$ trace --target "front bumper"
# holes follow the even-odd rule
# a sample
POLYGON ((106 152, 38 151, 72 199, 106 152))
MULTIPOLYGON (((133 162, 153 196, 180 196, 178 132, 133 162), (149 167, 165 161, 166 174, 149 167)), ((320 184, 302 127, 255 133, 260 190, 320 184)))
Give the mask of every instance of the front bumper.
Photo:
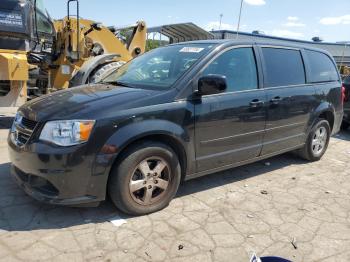
POLYGON ((100 202, 105 200, 107 183, 111 163, 112 155, 96 155, 87 153, 87 145, 82 145, 64 148, 39 142, 31 144, 22 148, 14 144, 9 135, 8 142, 9 155, 12 163, 11 172, 17 183, 26 193, 35 199, 49 204, 66 205, 72 206, 84 204, 100 202))
POLYGON ((26 194, 30 196, 38 201, 50 204, 71 206, 84 204, 91 203, 99 202, 96 197, 90 196, 85 196, 73 198, 61 199, 58 196, 58 190, 51 184, 45 180, 38 180, 36 176, 26 174, 18 169, 18 168, 12 165, 11 168, 11 173, 17 183, 26 193, 26 194), (35 180, 40 182, 33 185, 31 180, 35 176, 35 180))

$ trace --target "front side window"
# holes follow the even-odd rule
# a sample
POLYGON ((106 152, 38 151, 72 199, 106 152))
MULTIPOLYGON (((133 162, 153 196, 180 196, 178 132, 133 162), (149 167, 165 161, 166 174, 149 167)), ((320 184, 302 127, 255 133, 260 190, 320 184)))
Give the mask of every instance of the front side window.
POLYGON ((264 77, 265 87, 291 86, 292 85, 301 85, 306 83, 306 81, 304 65, 301 54, 299 50, 286 49, 278 48, 262 48, 263 57, 264 57, 265 70, 264 77))
POLYGON ((310 82, 314 83, 325 82, 333 81, 337 81, 339 80, 339 76, 336 67, 331 59, 325 54, 320 52, 314 51, 306 50, 306 56, 307 54, 310 70, 310 82))
POLYGON ((136 58, 125 65, 105 78, 103 82, 113 83, 113 82, 125 84, 132 87, 159 89, 168 89, 182 76, 188 71, 190 70, 195 63, 209 52, 214 47, 210 44, 190 44, 186 45, 175 45, 156 49, 136 58))
POLYGON ((201 76, 212 75, 212 74, 225 76, 227 81, 227 88, 226 92, 233 92, 249 90, 256 89, 258 88, 258 83, 257 70, 255 58, 254 53, 252 48, 238 48, 227 51, 221 55, 208 65, 204 71, 202 72, 201 76))

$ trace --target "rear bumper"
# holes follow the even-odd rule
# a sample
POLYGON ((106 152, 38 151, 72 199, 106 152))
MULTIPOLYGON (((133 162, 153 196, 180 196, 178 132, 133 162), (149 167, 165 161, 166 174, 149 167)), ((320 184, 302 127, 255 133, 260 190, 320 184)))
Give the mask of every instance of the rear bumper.
POLYGON ((8 142, 9 157, 12 163, 11 173, 18 185, 30 196, 39 201, 51 204, 62 205, 77 205, 100 202, 105 200, 110 161, 111 156, 97 155, 86 155, 84 145, 75 147, 63 148, 54 147, 46 144, 38 143, 32 144, 26 148, 20 148, 13 143, 9 137, 8 142))

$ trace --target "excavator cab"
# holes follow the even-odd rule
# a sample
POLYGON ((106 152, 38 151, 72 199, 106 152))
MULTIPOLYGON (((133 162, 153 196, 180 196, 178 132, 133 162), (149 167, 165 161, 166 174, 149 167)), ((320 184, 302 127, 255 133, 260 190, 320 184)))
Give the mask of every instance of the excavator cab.
POLYGON ((32 18, 34 9, 31 1, 7 0, 1 0, 0 3, 0 107, 13 106, 17 106, 26 101, 26 91, 27 93, 26 82, 28 79, 28 68, 26 52, 30 50, 31 46, 31 40, 33 36, 33 22, 32 18))
POLYGON ((54 40, 55 34, 55 29, 52 21, 45 8, 42 0, 0 0, 0 49, 7 50, 32 51, 40 52, 51 46, 54 40))
POLYGON ((32 3, 34 11, 34 22, 33 30, 34 38, 39 49, 34 49, 33 51, 47 52, 51 52, 51 49, 55 39, 56 33, 54 26, 53 20, 52 20, 43 3, 43 0, 30 0, 32 3))
POLYGON ((32 19, 33 10, 31 1, 7 0, 2 0, 0 3, 0 49, 18 50, 25 51, 30 48, 29 42, 33 33, 33 23, 32 19))

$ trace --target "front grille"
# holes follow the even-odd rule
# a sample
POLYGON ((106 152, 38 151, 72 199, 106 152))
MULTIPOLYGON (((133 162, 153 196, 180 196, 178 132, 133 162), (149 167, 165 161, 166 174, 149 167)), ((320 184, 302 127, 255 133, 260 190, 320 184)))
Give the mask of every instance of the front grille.
POLYGON ((25 128, 33 131, 35 128, 37 124, 37 122, 23 117, 21 123, 24 128, 25 126, 25 128))
POLYGON ((17 144, 19 146, 23 146, 28 142, 32 135, 33 131, 34 131, 37 124, 37 122, 24 117, 19 117, 17 116, 14 123, 14 126, 12 130, 12 134, 11 134, 13 142, 17 144))
POLYGON ((31 136, 20 132, 18 132, 18 136, 17 139, 20 143, 24 145, 25 144, 27 143, 30 137, 31 136))

